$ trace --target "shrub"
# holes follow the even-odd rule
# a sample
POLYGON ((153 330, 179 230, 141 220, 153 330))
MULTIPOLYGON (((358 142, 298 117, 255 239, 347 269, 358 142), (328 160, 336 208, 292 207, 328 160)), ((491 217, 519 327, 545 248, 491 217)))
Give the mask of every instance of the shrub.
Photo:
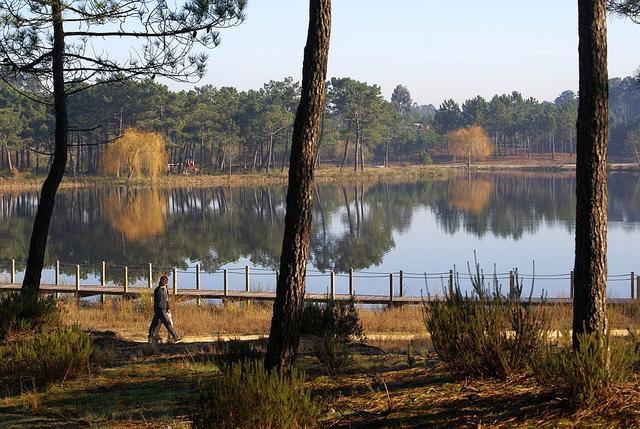
POLYGON ((45 388, 54 383, 59 383, 87 371, 94 348, 92 339, 78 327, 74 326, 70 328, 59 328, 51 333, 42 331, 27 339, 6 345, 0 347, 0 379, 10 386, 25 379, 29 380, 28 383, 20 383, 39 388, 45 388))
POLYGON ((575 351, 569 346, 550 345, 534 354, 531 360, 531 369, 537 380, 544 386, 552 389, 561 395, 565 395, 579 405, 591 407, 601 400, 614 385, 625 381, 630 378, 637 355, 633 344, 618 342, 611 342, 608 334, 601 341, 595 334, 585 335, 580 337, 579 348, 575 351))
POLYGON ((325 304, 312 303, 305 305, 302 315, 301 328, 301 334, 314 335, 313 344, 314 354, 328 373, 334 374, 347 367, 351 357, 351 350, 350 346, 354 339, 361 339, 365 336, 353 298, 347 301, 330 300, 325 304))
POLYGON ((427 151, 424 151, 420 153, 420 159, 422 164, 425 165, 432 165, 433 163, 433 161, 430 155, 427 151))
POLYGON ((312 400, 309 389, 305 388, 303 375, 294 370, 290 376, 281 376, 276 371, 266 372, 261 362, 246 360, 245 361, 222 366, 220 375, 201 380, 197 388, 197 409, 193 419, 193 425, 195 429, 214 428, 294 428, 312 427, 316 425, 316 418, 319 413, 319 406, 312 400))
POLYGON ((547 320, 543 304, 535 308, 531 305, 531 293, 527 301, 522 299, 523 286, 516 271, 514 289, 505 296, 502 292, 495 273, 490 285, 486 285, 484 274, 476 261, 474 274, 469 270, 473 291, 471 296, 463 295, 460 288, 459 276, 456 272, 454 284, 449 286, 443 301, 423 301, 423 314, 426 327, 431 334, 431 338, 435 351, 450 371, 464 375, 475 376, 488 376, 505 379, 515 372, 526 370, 530 355, 542 346, 545 340, 547 320))
POLYGON ((6 338, 8 334, 14 331, 25 331, 34 330, 43 326, 50 325, 58 325, 60 318, 60 310, 55 300, 51 297, 34 300, 26 298, 20 293, 10 293, 0 298, 0 339, 6 338))
POLYGON ((264 356, 265 350, 261 345, 251 341, 240 341, 230 340, 228 341, 218 340, 213 349, 215 362, 218 364, 231 364, 247 360, 256 361, 261 360, 264 356))

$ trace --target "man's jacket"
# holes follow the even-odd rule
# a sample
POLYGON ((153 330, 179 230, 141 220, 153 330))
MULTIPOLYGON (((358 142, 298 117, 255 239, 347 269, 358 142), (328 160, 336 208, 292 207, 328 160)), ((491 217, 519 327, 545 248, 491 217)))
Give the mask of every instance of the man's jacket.
POLYGON ((169 310, 168 290, 166 286, 157 286, 154 291, 154 312, 165 312, 169 310))

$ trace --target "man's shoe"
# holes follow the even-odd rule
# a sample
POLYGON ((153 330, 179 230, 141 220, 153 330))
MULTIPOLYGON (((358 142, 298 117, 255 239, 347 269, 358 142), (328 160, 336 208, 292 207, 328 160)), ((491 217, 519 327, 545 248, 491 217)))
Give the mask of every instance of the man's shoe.
POLYGON ((173 342, 176 343, 181 342, 183 339, 183 337, 179 335, 178 335, 173 338, 173 342))

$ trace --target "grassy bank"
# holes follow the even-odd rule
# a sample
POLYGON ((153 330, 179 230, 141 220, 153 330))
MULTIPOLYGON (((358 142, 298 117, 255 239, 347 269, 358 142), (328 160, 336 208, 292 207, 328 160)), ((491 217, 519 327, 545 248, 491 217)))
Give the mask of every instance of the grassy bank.
MULTIPOLYGON (((267 185, 286 184, 288 179, 288 171, 281 172, 277 170, 269 174, 263 172, 208 175, 186 175, 172 174, 153 179, 145 178, 135 178, 128 181, 123 178, 113 178, 93 176, 66 176, 61 183, 61 188, 76 188, 98 186, 152 186, 161 188, 182 187, 194 187, 267 185)), ((375 167, 368 167, 361 171, 354 172, 351 168, 342 170, 334 167, 323 167, 316 170, 316 182, 321 183, 346 182, 374 182, 382 179, 399 181, 404 180, 437 179, 446 178, 455 173, 455 169, 445 165, 427 166, 407 165, 409 166, 375 167)), ((40 187, 45 177, 25 173, 15 177, 8 176, 0 178, 0 189, 31 189, 40 187)))
MULTIPOLYGON (((558 428, 582 427, 597 428, 636 427, 640 419, 640 380, 637 373, 628 381, 615 387, 615 392, 599 399, 596 407, 577 407, 562 396, 538 384, 530 372, 522 372, 503 380, 455 375, 434 352, 426 337, 421 308, 416 305, 388 309, 359 308, 359 316, 366 334, 363 340, 350 346, 351 355, 336 374, 328 375, 327 368, 318 357, 315 339, 303 336, 297 366, 304 374, 304 383, 318 407, 318 427, 433 427, 440 428, 461 427, 558 428), (402 344, 392 334, 409 334, 402 344), (378 334, 389 334, 390 340, 378 334)), ((130 300, 107 300, 104 306, 84 303, 79 306, 72 300, 62 302, 62 324, 80 324, 90 335, 96 350, 89 370, 76 377, 65 378, 47 388, 35 390, 26 377, 19 385, 5 386, 0 378, 0 428, 19 428, 190 428, 194 414, 199 409, 197 387, 204 381, 211 382, 225 364, 244 357, 261 358, 266 348, 266 339, 220 341, 215 334, 267 334, 271 306, 257 303, 198 306, 187 302, 175 303, 172 310, 177 327, 186 335, 210 337, 182 343, 153 345, 133 340, 141 331, 144 337, 152 310, 149 298, 130 300)), ((609 307, 610 325, 614 327, 640 327, 640 304, 609 307)), ((563 329, 570 324, 571 308, 559 305, 547 307, 553 329, 563 329)), ((247 404, 233 403, 234 407, 247 409, 247 404)))
MULTIPOLYGON (((350 168, 341 169, 334 166, 322 166, 316 169, 316 182, 321 183, 344 182, 372 182, 380 180, 402 181, 428 179, 442 179, 463 171, 518 172, 543 173, 564 172, 569 173, 575 170, 575 158, 564 153, 552 160, 545 156, 534 156, 527 158, 512 156, 475 163, 468 169, 464 163, 442 163, 431 165, 393 165, 388 167, 376 166, 368 166, 362 171, 355 172, 350 168)), ((66 176, 61 184, 61 188, 74 188, 98 186, 151 186, 168 188, 172 187, 237 186, 286 184, 289 172, 277 169, 268 174, 263 172, 235 172, 231 174, 200 174, 190 175, 172 174, 154 179, 144 178, 135 178, 128 181, 124 178, 113 178, 94 176, 66 176)), ((30 173, 21 173, 15 176, 0 173, 0 189, 32 189, 41 187, 44 176, 36 176, 30 173)), ((608 164, 611 171, 638 171, 638 166, 634 163, 615 163, 608 164)))
MULTIPOLYGON (((297 365, 305 372, 306 383, 321 407, 319 427, 425 427, 448 428, 456 427, 563 428, 583 427, 596 428, 635 427, 640 418, 640 387, 637 381, 618 387, 618 394, 593 409, 575 409, 566 402, 537 385, 530 378, 516 378, 506 382, 488 379, 469 379, 449 374, 434 354, 424 350, 410 359, 405 355, 386 350, 383 345, 379 348, 362 346, 347 371, 341 375, 327 376, 310 354, 303 353, 297 365)), ((184 428, 190 428, 191 416, 196 408, 194 386, 201 377, 219 372, 218 360, 225 358, 216 344, 185 344, 153 346, 125 341, 109 335, 94 334, 95 342, 104 355, 102 367, 89 375, 54 386, 43 392, 36 392, 26 389, 20 394, 12 395, 0 394, 0 427, 7 428, 184 428)), ((263 341, 254 343, 254 347, 264 351, 263 341)))

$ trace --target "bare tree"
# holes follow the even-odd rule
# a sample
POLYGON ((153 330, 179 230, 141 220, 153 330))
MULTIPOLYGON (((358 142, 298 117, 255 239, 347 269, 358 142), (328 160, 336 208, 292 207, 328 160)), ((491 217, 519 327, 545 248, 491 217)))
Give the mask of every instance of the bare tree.
POLYGON ((595 333, 604 337, 607 325, 606 300, 607 265, 607 154, 608 132, 608 84, 607 61, 606 0, 580 0, 578 4, 579 36, 579 104, 577 124, 576 202, 575 284, 573 307, 573 347, 578 348, 580 335, 586 333, 595 333))
POLYGON ((310 14, 307 43, 304 52, 303 73, 301 97, 296 116, 292 140, 287 198, 287 207, 279 276, 273 310, 273 315, 264 368, 271 370, 275 368, 283 374, 290 371, 294 362, 299 341, 300 317, 302 312, 305 289, 306 268, 308 256, 313 196, 314 168, 325 94, 325 85, 331 26, 331 0, 310 0, 310 14))
POLYGON ((52 106, 55 113, 55 138, 50 171, 43 184, 32 232, 26 270, 22 287, 22 293, 35 296, 39 288, 50 222, 57 190, 64 175, 67 161, 69 122, 67 110, 68 96, 96 84, 139 78, 159 76, 182 81, 200 78, 205 70, 206 56, 203 52, 192 54, 193 47, 213 48, 221 42, 217 29, 239 24, 243 21, 246 0, 189 0, 180 7, 161 0, 109 0, 102 2, 90 2, 82 0, 54 0, 48 1, 26 0, 0 0, 0 63, 3 72, 0 76, 7 84, 14 80, 11 75, 31 75, 39 86, 39 90, 24 95, 52 106))

